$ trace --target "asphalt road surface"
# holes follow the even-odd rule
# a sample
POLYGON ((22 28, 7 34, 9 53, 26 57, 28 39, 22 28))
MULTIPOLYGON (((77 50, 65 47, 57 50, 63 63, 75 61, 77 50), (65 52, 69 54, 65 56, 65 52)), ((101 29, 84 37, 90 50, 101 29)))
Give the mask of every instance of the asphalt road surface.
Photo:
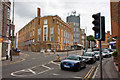
MULTIPOLYGON (((2 78, 73 78, 82 79, 91 78, 99 62, 100 61, 96 61, 96 63, 92 64, 87 64, 86 68, 81 69, 81 70, 76 72, 72 71, 68 71, 62 70, 60 68, 60 62, 54 62, 52 61, 56 59, 56 54, 59 54, 61 58, 63 58, 67 56, 67 52, 61 52, 54 54, 45 54, 37 52, 23 52, 23 54, 27 54, 30 56, 26 58, 25 59, 25 60, 21 62, 13 64, 2 66, 2 78)), ((82 52, 81 51, 77 51, 77 54, 76 51, 72 51, 68 53, 70 54, 68 55, 75 54, 82 55, 82 52)), ((105 60, 104 58, 103 61, 105 60)))

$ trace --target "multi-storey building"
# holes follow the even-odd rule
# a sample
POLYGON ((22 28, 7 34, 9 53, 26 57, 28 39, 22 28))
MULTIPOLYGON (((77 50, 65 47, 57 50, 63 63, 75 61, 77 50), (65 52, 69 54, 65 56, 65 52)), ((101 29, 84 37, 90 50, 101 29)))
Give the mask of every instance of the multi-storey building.
POLYGON ((38 8, 37 11, 37 17, 36 17, 23 27, 18 33, 18 48, 22 49, 20 50, 25 50, 40 51, 42 49, 60 50, 64 50, 71 49, 71 47, 73 44, 73 33, 72 29, 69 24, 65 23, 60 17, 56 15, 54 16, 48 16, 40 17, 40 8, 38 8))
POLYGON ((7 2, 3 0, 2 1, 1 3, 0 1, 0 11, 1 9, 0 14, 1 15, 2 15, 2 17, 0 16, 0 18, 2 21, 0 24, 2 27, 0 27, 0 35, 3 39, 2 48, 2 57, 5 57, 7 53, 8 46, 9 42, 9 33, 10 19, 10 8, 11 2, 10 4, 9 0, 7 2))
POLYGON ((73 24, 73 32, 74 30, 73 37, 73 42, 74 46, 76 43, 80 45, 81 45, 81 35, 80 22, 80 16, 71 15, 67 17, 67 23, 72 24, 73 24))

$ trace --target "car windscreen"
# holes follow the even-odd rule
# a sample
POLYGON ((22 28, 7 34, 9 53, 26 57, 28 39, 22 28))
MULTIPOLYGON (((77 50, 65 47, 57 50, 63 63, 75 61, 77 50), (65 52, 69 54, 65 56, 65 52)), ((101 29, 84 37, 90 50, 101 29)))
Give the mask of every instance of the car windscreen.
POLYGON ((104 52, 102 53, 107 54, 109 52, 104 52))
POLYGON ((84 53, 83 56, 92 56, 92 54, 88 53, 84 53))
POLYGON ((77 56, 69 56, 65 59, 74 60, 79 60, 79 57, 77 56))
POLYGON ((100 53, 99 52, 95 52, 96 55, 100 53))

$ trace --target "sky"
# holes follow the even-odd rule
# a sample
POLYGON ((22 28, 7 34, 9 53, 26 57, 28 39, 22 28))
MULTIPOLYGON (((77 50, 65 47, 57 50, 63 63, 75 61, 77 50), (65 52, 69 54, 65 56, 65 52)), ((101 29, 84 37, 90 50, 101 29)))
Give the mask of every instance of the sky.
MULTIPOLYGON (((14 23, 16 27, 15 29, 15 33, 17 32, 28 23, 37 16, 37 8, 41 8, 41 16, 52 15, 58 15, 65 23, 66 21, 66 17, 70 15, 72 11, 76 11, 76 15, 79 15, 80 13, 80 28, 85 29, 86 29, 87 35, 87 36, 90 35, 94 35, 94 30, 93 32, 92 27, 94 27, 94 25, 92 23, 93 20, 92 15, 100 12, 101 14, 101 16, 105 16, 105 31, 111 31, 111 25, 110 21, 111 23, 110 16, 110 0, 14 0, 15 1, 15 11, 14 15, 15 13, 14 23)), ((12 10, 12 4, 11 5, 11 12, 12 10)), ((9 0, 11 1, 11 4, 13 0, 9 0)), ((12 11, 11 13, 11 18, 12 16, 12 11)))

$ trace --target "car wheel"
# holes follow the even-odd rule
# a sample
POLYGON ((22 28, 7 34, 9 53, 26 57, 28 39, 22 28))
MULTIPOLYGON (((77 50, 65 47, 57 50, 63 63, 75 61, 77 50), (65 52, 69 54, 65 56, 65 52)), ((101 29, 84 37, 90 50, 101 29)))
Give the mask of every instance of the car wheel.
POLYGON ((86 62, 84 65, 84 68, 86 68, 86 62))
POLYGON ((77 70, 79 71, 81 69, 81 65, 79 65, 77 70))

